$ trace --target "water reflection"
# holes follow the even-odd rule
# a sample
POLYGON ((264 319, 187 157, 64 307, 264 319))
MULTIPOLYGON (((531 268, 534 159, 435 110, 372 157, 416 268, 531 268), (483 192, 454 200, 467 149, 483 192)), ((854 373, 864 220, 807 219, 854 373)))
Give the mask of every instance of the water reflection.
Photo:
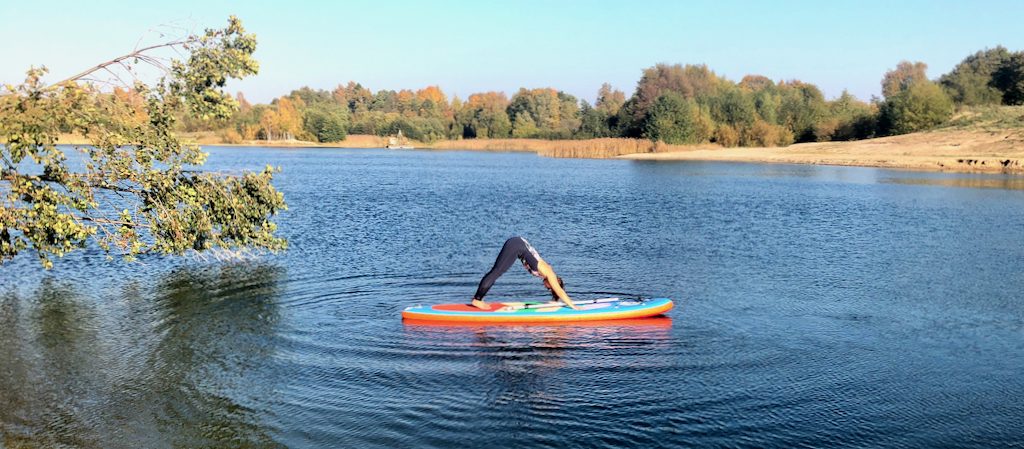
POLYGON ((880 182, 891 184, 936 186, 992 189, 1017 190, 1024 190, 1024 177, 1014 176, 1006 176, 1004 177, 914 177, 884 178, 880 182))
MULTIPOLYGON (((515 428, 489 433, 490 437, 505 435, 526 443, 518 446, 553 444, 561 440, 560 434, 551 432, 552 427, 587 436, 599 426, 616 427, 632 418, 618 415, 613 409, 633 403, 637 386, 649 385, 648 372, 660 372, 674 365, 675 359, 671 337, 673 322, 668 316, 645 319, 534 325, 458 325, 443 323, 405 322, 403 329, 407 347, 425 347, 437 352, 464 354, 460 359, 471 360, 473 368, 468 375, 472 383, 458 393, 465 400, 479 403, 474 409, 475 421, 491 423, 507 423, 515 428), (621 381, 627 373, 637 373, 636 384, 621 381), (580 419, 581 414, 589 416, 584 420, 580 419)), ((614 446, 639 441, 636 434, 604 436, 598 439, 614 446)), ((487 438, 475 439, 477 444, 489 444, 487 438)), ((494 443, 511 447, 507 441, 494 443)))
POLYGON ((210 270, 201 268, 179 270, 162 277, 151 291, 135 283, 120 286, 99 297, 77 293, 75 285, 48 279, 28 294, 8 293, 0 298, 0 405, 0 436, 6 445, 24 446, 129 447, 194 447, 225 443, 237 446, 276 446, 261 422, 260 403, 273 397, 275 381, 269 361, 275 350, 280 312, 275 302, 283 270, 269 266, 246 267, 238 266, 210 270))
POLYGON ((96 369, 102 365, 96 357, 100 344, 95 331, 95 314, 88 304, 81 301, 69 286, 49 280, 38 286, 31 304, 25 304, 12 294, 5 295, 0 306, 0 360, 4 361, 0 374, 0 405, 0 422, 13 428, 3 432, 5 442, 30 442, 42 434, 48 435, 41 442, 48 446, 59 444, 81 446, 93 439, 91 431, 62 433, 61 429, 88 429, 88 416, 82 412, 80 405, 68 399, 89 391, 97 376, 96 369), (29 430, 32 439, 21 440, 16 430, 34 428, 43 430, 29 430))
MULTIPOLYGON (((534 384, 544 379, 545 375, 568 366, 566 360, 572 358, 571 368, 620 368, 618 357, 633 350, 655 354, 660 350, 669 349, 673 319, 666 316, 640 319, 551 324, 473 325, 406 320, 404 328, 408 346, 443 346, 451 350, 468 351, 479 364, 484 376, 492 378, 487 383, 495 386, 499 392, 524 392, 536 391, 543 395, 543 389, 536 389, 534 384), (592 356, 576 358, 572 356, 585 353, 592 356), (610 350, 620 351, 600 356, 602 352, 610 350)), ((642 359, 631 359, 631 363, 641 363, 642 359)), ((665 360, 651 361, 657 365, 665 360)))

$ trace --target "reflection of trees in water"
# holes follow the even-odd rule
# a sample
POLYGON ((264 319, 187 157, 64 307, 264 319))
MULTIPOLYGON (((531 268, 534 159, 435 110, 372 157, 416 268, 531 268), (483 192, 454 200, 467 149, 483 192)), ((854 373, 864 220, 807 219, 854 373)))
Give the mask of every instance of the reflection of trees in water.
MULTIPOLYGON (((95 311, 85 302, 80 301, 69 286, 47 279, 36 290, 33 298, 25 302, 13 294, 5 294, 0 301, 0 358, 3 362, 0 375, 0 426, 5 442, 20 440, 17 430, 71 429, 88 426, 72 398, 89 392, 89 385, 96 381, 95 370, 101 366, 96 359, 99 342, 94 331, 95 311)), ((90 445, 92 439, 87 432, 59 432, 38 441, 33 435, 28 435, 28 441, 47 445, 90 445)))
POLYGON ((231 445, 236 446, 276 446, 260 422, 259 412, 274 391, 273 357, 280 314, 276 299, 283 270, 269 266, 232 266, 219 269, 189 269, 176 271, 159 279, 151 290, 137 284, 126 284, 118 291, 91 298, 67 284, 46 280, 30 295, 0 294, 0 414, 0 440, 7 444, 32 446, 139 447, 231 445))

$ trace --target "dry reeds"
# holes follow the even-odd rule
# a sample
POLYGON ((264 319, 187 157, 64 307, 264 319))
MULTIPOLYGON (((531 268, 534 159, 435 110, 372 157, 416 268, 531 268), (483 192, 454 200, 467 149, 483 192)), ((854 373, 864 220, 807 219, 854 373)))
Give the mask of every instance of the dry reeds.
POLYGON ((512 139, 472 139, 440 141, 428 146, 435 149, 493 151, 515 151, 534 152, 542 156, 558 158, 612 158, 629 154, 673 152, 720 148, 720 146, 711 144, 693 145, 671 145, 644 139, 622 138, 597 138, 599 139, 576 140, 512 139))
POLYGON ((578 140, 511 139, 472 139, 437 142, 429 147, 439 149, 449 149, 495 151, 520 151, 535 152, 542 156, 564 158, 610 158, 626 154, 645 153, 654 152, 655 145, 649 140, 624 138, 602 138, 598 139, 578 140))

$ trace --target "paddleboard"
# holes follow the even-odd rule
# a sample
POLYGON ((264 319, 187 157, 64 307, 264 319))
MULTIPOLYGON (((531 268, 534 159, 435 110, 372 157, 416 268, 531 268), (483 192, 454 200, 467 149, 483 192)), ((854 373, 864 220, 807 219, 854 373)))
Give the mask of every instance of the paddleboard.
POLYGON ((404 320, 474 323, 523 323, 591 321, 629 319, 655 316, 663 314, 673 307, 673 302, 667 298, 661 298, 645 300, 635 300, 615 298, 602 298, 604 299, 574 301, 581 310, 574 310, 559 302, 500 302, 488 303, 490 310, 483 310, 468 304, 441 304, 426 306, 411 306, 402 311, 402 316, 404 320))

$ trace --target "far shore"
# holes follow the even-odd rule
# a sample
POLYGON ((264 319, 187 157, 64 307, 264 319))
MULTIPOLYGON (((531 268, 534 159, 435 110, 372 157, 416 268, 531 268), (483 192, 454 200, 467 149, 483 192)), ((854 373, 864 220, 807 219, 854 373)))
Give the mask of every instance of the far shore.
POLYGON ((711 161, 858 166, 914 170, 1024 174, 1024 131, 1002 129, 986 131, 941 130, 857 141, 808 143, 772 148, 695 148, 665 152, 623 155, 618 158, 639 160, 711 161))
MULTIPOLYGON (((482 139, 448 140, 429 143, 409 142, 416 149, 487 151, 513 151, 534 152, 542 156, 570 158, 609 158, 663 161, 709 161, 856 166, 935 171, 1024 174, 1024 129, 993 128, 989 129, 947 129, 856 141, 804 143, 781 147, 743 147, 725 148, 714 144, 694 145, 668 145, 641 139, 625 139, 621 138, 578 140, 506 139, 482 139)), ((270 147, 377 148, 386 148, 387 138, 368 135, 350 135, 344 142, 320 143, 294 140, 280 141, 250 141, 239 143, 224 143, 211 133, 183 134, 186 140, 204 145, 248 147, 257 146, 270 147)), ((62 136, 61 144, 83 143, 72 136, 62 136)))

